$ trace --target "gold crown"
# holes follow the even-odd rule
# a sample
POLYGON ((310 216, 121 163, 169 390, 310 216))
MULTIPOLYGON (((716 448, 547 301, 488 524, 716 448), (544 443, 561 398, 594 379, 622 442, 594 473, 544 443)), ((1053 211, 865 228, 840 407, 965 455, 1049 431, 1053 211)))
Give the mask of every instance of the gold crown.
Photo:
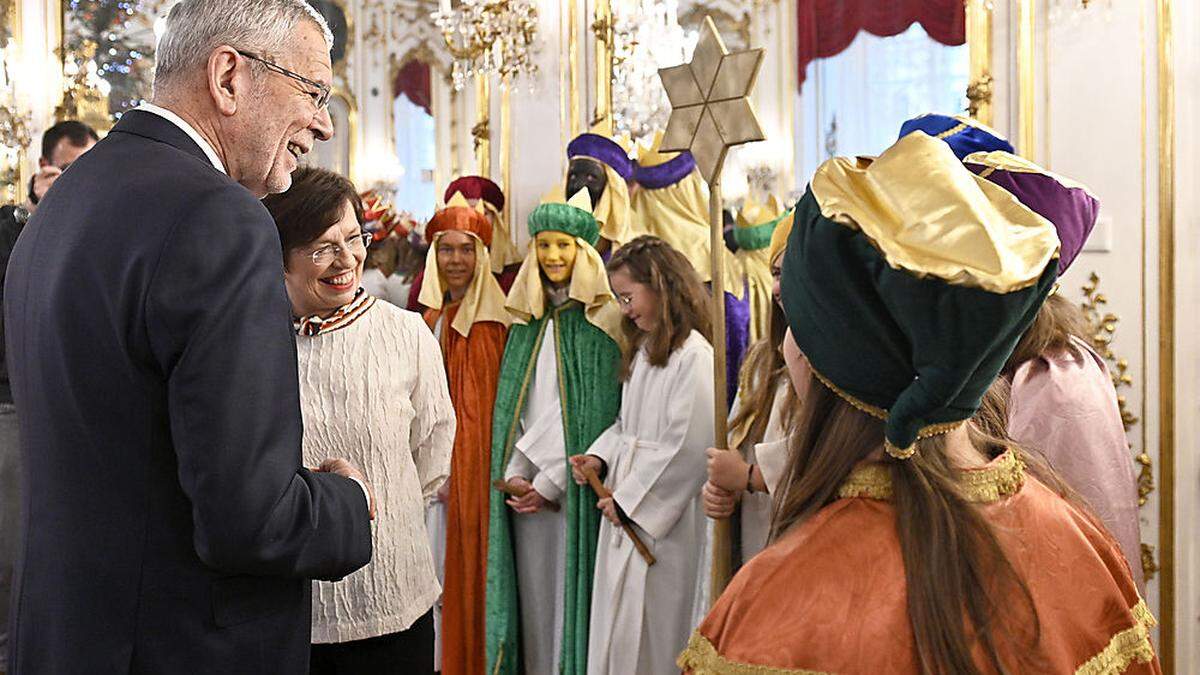
POLYGON ((565 189, 561 186, 556 186, 543 195, 540 203, 545 204, 566 204, 582 210, 590 214, 594 213, 593 211, 590 194, 587 188, 582 188, 578 191, 568 200, 565 195, 565 189))
POLYGON ((451 197, 442 208, 459 207, 472 208, 482 214, 487 215, 483 200, 478 200, 476 204, 472 206, 467 198, 463 195, 461 191, 455 191, 451 197))
POLYGON ((779 217, 784 211, 781 201, 774 195, 770 195, 765 203, 759 202, 751 192, 737 215, 736 226, 742 228, 749 228, 769 222, 779 217))
POLYGON ((627 133, 614 136, 611 132, 611 121, 600 121, 590 127, 588 133, 593 134, 607 138, 613 141, 623 149, 627 155, 633 150, 635 144, 632 139, 627 133))
POLYGON ((642 143, 638 143, 638 157, 637 161, 640 166, 647 167, 658 166, 678 157, 681 154, 677 152, 661 152, 661 146, 664 132, 658 129, 649 145, 642 143))

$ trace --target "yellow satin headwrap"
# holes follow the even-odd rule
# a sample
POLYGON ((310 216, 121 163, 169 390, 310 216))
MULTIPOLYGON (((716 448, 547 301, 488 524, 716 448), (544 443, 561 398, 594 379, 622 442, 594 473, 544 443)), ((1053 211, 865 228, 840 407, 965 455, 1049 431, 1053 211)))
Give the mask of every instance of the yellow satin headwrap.
MULTIPOLYGON (((696 270, 703 282, 711 282, 711 271, 709 211, 709 189, 696 169, 690 174, 674 185, 658 189, 641 188, 634 194, 632 202, 634 228, 662 239, 685 256, 696 270)), ((725 290, 740 298, 744 296, 741 267, 728 249, 722 246, 725 269, 725 290)))
MULTIPOLYGON (((621 313, 610 287, 604 263, 597 251, 583 239, 575 237, 578 251, 572 272, 568 295, 571 299, 579 301, 584 307, 587 320, 613 338, 623 351, 628 347, 621 326, 621 313)), ((536 251, 531 248, 524 260, 506 300, 506 305, 515 322, 524 324, 533 319, 540 318, 546 313, 545 290, 536 251)))
POLYGON ((981 177, 965 171, 946 143, 918 131, 902 138, 872 162, 837 157, 822 164, 812 179, 811 188, 825 217, 861 231, 880 249, 890 266, 921 276, 933 276, 949 283, 980 288, 995 293, 1007 293, 1036 284, 1050 259, 1058 257, 1059 242, 1053 224, 1020 203, 1011 193, 981 177))
MULTIPOLYGON (((482 240, 476 234, 454 229, 469 234, 475 243, 475 271, 474 276, 451 326, 462 336, 468 337, 473 323, 487 321, 501 322, 506 326, 511 325, 511 316, 504 308, 505 300, 504 293, 492 273, 489 253, 482 240)), ((427 255, 424 279, 419 298, 420 304, 433 309, 442 309, 444 301, 444 292, 440 270, 437 263, 437 245, 446 231, 435 234, 427 255)))
POLYGON ((589 208, 600 225, 600 236, 614 243, 614 250, 640 234, 645 234, 645 232, 635 232, 631 222, 630 197, 627 182, 613 168, 601 161, 585 155, 581 155, 571 158, 592 161, 603 168, 606 178, 606 187, 599 201, 594 208, 589 208))
POLYGON ((774 263, 779 256, 785 251, 788 239, 794 224, 795 210, 794 209, 778 223, 772 235, 771 241, 767 250, 768 252, 767 259, 769 265, 774 263))
POLYGON ((493 223, 493 233, 490 251, 491 267, 492 272, 498 274, 507 266, 521 261, 523 256, 518 247, 512 240, 512 236, 502 212, 498 211, 491 203, 484 200, 483 204, 493 223))

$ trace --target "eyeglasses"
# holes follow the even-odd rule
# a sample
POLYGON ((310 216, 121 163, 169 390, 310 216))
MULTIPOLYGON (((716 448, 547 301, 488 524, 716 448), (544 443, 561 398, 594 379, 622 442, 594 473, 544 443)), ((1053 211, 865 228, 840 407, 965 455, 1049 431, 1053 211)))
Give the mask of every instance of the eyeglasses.
POLYGON ((319 248, 312 252, 311 257, 314 264, 319 267, 323 267, 341 256, 343 252, 358 253, 364 253, 372 239, 372 234, 364 232, 350 238, 341 245, 333 244, 328 244, 319 248))
POLYGON ((244 57, 261 63, 269 70, 293 79, 317 89, 317 92, 306 92, 311 98, 318 111, 322 110, 328 105, 331 94, 331 87, 314 81, 278 65, 273 62, 248 52, 236 50, 238 54, 244 57))

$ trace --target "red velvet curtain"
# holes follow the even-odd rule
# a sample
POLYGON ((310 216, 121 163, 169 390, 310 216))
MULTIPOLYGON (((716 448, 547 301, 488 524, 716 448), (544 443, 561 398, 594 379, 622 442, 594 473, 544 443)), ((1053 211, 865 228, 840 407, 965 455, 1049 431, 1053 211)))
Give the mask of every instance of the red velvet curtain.
POLYGON ((965 44, 965 3, 961 0, 797 0, 798 82, 802 88, 809 63, 817 59, 834 56, 849 47, 858 33, 863 30, 880 37, 893 36, 904 31, 916 21, 934 41, 951 46, 965 44))
POLYGON ((420 107, 428 114, 432 115, 431 104, 431 69, 428 63, 413 59, 409 61, 399 70, 393 83, 393 98, 402 94, 406 96, 411 102, 420 107))

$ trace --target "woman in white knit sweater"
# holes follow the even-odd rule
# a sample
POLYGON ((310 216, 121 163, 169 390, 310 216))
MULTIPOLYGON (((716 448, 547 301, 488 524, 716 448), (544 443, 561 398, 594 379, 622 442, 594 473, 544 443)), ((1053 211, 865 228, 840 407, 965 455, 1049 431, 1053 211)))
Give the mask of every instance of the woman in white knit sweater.
POLYGON ((295 322, 304 429, 304 460, 311 465, 335 450, 363 468, 376 492, 373 560, 367 566, 337 583, 313 582, 311 673, 433 673, 433 625, 431 609, 440 592, 425 529, 424 507, 448 476, 455 423, 439 346, 420 316, 375 299, 360 288, 368 236, 361 231, 362 204, 351 182, 324 169, 297 169, 290 190, 264 200, 276 222, 284 251, 285 281, 295 322))

